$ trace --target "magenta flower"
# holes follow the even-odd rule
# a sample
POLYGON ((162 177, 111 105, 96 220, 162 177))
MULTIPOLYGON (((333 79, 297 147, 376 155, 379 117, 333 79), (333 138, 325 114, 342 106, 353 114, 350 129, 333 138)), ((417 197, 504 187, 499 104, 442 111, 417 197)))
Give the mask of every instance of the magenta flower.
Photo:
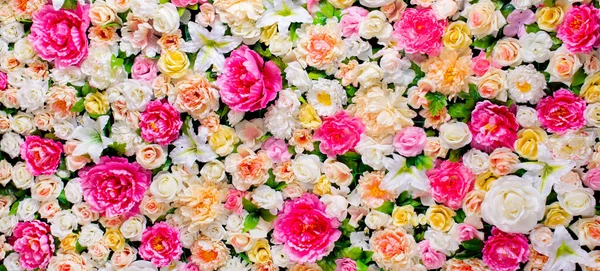
POLYGON ((165 100, 156 100, 147 104, 146 109, 140 116, 140 121, 141 137, 148 142, 155 142, 163 146, 167 145, 175 140, 179 137, 179 132, 183 123, 181 120, 179 112, 170 104, 165 100))
POLYGON ((534 12, 528 9, 522 11, 518 10, 514 10, 512 13, 507 16, 507 20, 508 24, 504 27, 503 32, 504 35, 514 37, 512 36, 518 35, 519 38, 526 33, 525 25, 533 24, 536 20, 534 12))
POLYGON ((179 237, 179 231, 175 228, 170 226, 164 222, 160 222, 151 227, 147 228, 143 233, 140 247, 139 248, 139 253, 142 258, 150 261, 155 265, 159 267, 168 266, 170 262, 180 257, 183 252, 179 237))
POLYGON ((38 136, 27 136, 25 142, 20 147, 21 158, 26 161, 26 167, 34 176, 45 175, 50 175, 55 173, 60 163, 60 159, 63 148, 62 144, 60 142, 56 142, 50 139, 42 138, 38 136))
POLYGON ((432 57, 438 55, 441 51, 442 47, 442 37, 447 24, 447 20, 437 20, 435 13, 431 8, 421 9, 408 8, 403 12, 401 19, 394 24, 394 35, 398 41, 398 49, 402 49, 409 54, 427 54, 432 57))
POLYGON ((553 96, 548 96, 542 99, 538 104, 536 108, 538 114, 538 118, 543 127, 554 133, 564 133, 568 131, 574 131, 579 129, 586 124, 584 114, 586 107, 586 102, 581 98, 577 96, 570 91, 565 89, 561 89, 553 93, 553 96))
POLYGON ((600 10, 596 8, 591 4, 586 5, 574 6, 566 13, 564 21, 557 27, 557 37, 561 39, 567 50, 572 53, 587 53, 593 50, 593 47, 600 47, 600 10))
POLYGON ((360 140, 360 136, 366 130, 365 126, 358 117, 353 117, 343 110, 340 110, 339 112, 331 116, 323 118, 323 123, 316 131, 313 138, 320 141, 319 150, 330 157, 334 157, 337 155, 342 155, 356 146, 360 140))
POLYGON ((50 226, 43 222, 36 220, 28 222, 19 222, 14 229, 12 237, 10 237, 9 241, 12 245, 14 251, 20 254, 19 262, 21 266, 28 270, 41 269, 46 269, 55 250, 54 239, 50 233, 50 226))
POLYGON ((457 211, 462 206, 462 202, 467 193, 473 189, 475 179, 473 173, 461 163, 446 160, 434 168, 427 171, 426 173, 431 185, 430 194, 436 202, 441 203, 457 211))
POLYGON ((493 271, 514 271, 519 269, 519 264, 527 261, 530 253, 528 239, 522 234, 518 234, 506 233, 495 227, 492 230, 492 235, 485 243, 483 250, 483 260, 493 271))

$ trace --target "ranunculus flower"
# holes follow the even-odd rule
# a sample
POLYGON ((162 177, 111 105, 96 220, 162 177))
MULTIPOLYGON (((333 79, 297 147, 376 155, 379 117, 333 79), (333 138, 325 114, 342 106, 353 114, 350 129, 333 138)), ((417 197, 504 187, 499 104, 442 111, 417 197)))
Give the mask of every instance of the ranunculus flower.
POLYGON ((566 13, 563 21, 557 28, 557 37, 562 40, 563 43, 569 52, 574 53, 587 53, 593 50, 593 47, 597 47, 600 46, 600 10, 596 8, 590 3, 586 5, 575 5, 566 13))
POLYGON ((146 104, 146 110, 141 114, 140 119, 141 137, 148 142, 154 142, 164 146, 176 140, 179 136, 179 132, 183 123, 181 120, 179 112, 170 104, 164 100, 156 100, 146 104))
POLYGON ((527 261, 530 253, 528 241, 527 237, 522 234, 505 233, 495 227, 492 230, 492 235, 485 243, 483 250, 483 261, 494 271, 514 271, 518 269, 520 264, 527 261))
POLYGON ((422 152, 426 144, 427 140, 427 136, 425 132, 422 128, 418 127, 408 127, 397 132, 393 139, 393 145, 398 153, 403 156, 407 156, 410 157, 415 156, 422 152))
POLYGON ((487 100, 478 103, 472 113, 472 117, 469 123, 469 128, 473 136, 473 140, 471 142, 471 146, 478 149, 490 152, 497 148, 506 147, 512 150, 517 137, 517 133, 519 126, 514 115, 506 106, 496 105, 487 100))
POLYGON ((61 142, 56 142, 50 139, 42 138, 38 136, 27 136, 24 144, 21 144, 20 149, 21 158, 26 161, 26 167, 34 176, 45 175, 50 175, 55 173, 60 163, 60 159, 63 148, 61 142))
POLYGON ((138 55, 135 59, 131 69, 131 74, 133 79, 140 80, 149 81, 150 83, 153 79, 157 77, 158 70, 158 66, 157 66, 155 61, 142 55, 138 55))
POLYGON ((139 205, 143 198, 144 194, 151 182, 151 172, 146 170, 136 162, 130 164, 125 158, 104 156, 100 158, 99 163, 93 166, 85 168, 79 171, 79 175, 85 201, 90 204, 92 210, 98 212, 107 217, 114 217, 120 215, 136 215, 139 211, 139 205))
POLYGON ((326 212, 326 205, 319 201, 318 197, 312 194, 307 193, 298 198, 285 202, 282 210, 274 222, 273 239, 276 244, 283 244, 284 250, 288 255, 290 260, 299 263, 313 263, 321 259, 333 250, 335 241, 337 241, 341 235, 341 231, 337 229, 341 224, 335 217, 329 216, 326 212))
POLYGON ((86 35, 86 31, 90 24, 90 19, 88 13, 89 5, 78 5, 76 9, 63 9, 55 10, 50 3, 35 13, 32 19, 33 23, 30 29, 31 33, 28 37, 31 44, 40 57, 45 60, 54 62, 55 67, 62 69, 72 66, 78 66, 88 54, 88 39, 86 35))
POLYGON ((441 52, 442 46, 442 37, 447 24, 446 20, 437 20, 435 13, 431 8, 423 9, 407 8, 404 12, 400 20, 394 24, 394 35, 398 41, 398 49, 404 49, 406 53, 413 54, 419 54, 417 53, 427 54, 430 56, 436 56, 441 52))
POLYGON ((313 137, 315 140, 320 141, 319 150, 330 157, 334 157, 337 155, 341 155, 354 148, 360 140, 360 136, 365 132, 365 126, 358 117, 353 117, 343 110, 341 110, 332 116, 324 117, 322 125, 316 131, 313 137))
POLYGON ((291 159, 292 154, 288 151, 288 147, 287 143, 283 140, 270 137, 263 144, 262 148, 266 151, 267 155, 271 160, 272 162, 277 163, 288 161, 291 159))
POLYGON ((28 222, 21 222, 16 225, 10 238, 9 243, 13 246, 13 250, 20 254, 19 262, 22 267, 29 270, 40 269, 45 269, 53 255, 55 249, 54 238, 50 233, 50 226, 42 221, 35 220, 28 222))
POLYGON ((442 267, 446 260, 446 255, 441 252, 434 250, 430 245, 428 240, 424 240, 419 243, 418 244, 421 254, 423 263, 427 269, 431 270, 432 269, 438 269, 442 267))
POLYGON ((150 261, 157 266, 160 267, 168 266, 171 261, 179 258, 183 251, 182 248, 179 237, 179 231, 175 228, 170 226, 165 222, 160 222, 146 229, 142 235, 141 244, 139 248, 139 253, 142 258, 150 261))
POLYGON ((441 203, 457 211, 462 206, 462 202, 467 193, 472 190, 474 182, 474 176, 469 169, 465 167, 462 163, 445 160, 440 164, 426 173, 430 181, 431 189, 431 195, 436 202, 441 203))
POLYGON ((568 131, 572 131, 577 130, 584 126, 586 122, 584 115, 586 107, 585 101, 570 91, 565 89, 561 89, 553 93, 553 96, 547 96, 539 102, 536 108, 538 114, 538 118, 543 127, 553 133, 564 133, 568 131))
POLYGON ((242 112, 255 111, 265 108, 270 101, 274 100, 277 94, 282 88, 282 81, 281 72, 276 64, 272 61, 264 62, 260 55, 244 45, 233 51, 225 61, 223 72, 217 79, 217 84, 220 89, 220 94, 223 102, 229 106, 233 110, 242 112))

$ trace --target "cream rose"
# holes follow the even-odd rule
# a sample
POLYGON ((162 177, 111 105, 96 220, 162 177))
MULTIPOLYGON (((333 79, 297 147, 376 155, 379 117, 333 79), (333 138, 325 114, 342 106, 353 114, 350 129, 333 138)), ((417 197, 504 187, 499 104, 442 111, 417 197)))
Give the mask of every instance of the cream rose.
POLYGON ((463 163, 473 174, 477 175, 485 173, 488 171, 490 166, 489 161, 489 155, 486 153, 476 149, 471 149, 463 155, 463 163))
POLYGON ((497 42, 492 51, 491 57, 494 62, 495 63, 502 66, 516 66, 522 63, 523 57, 521 51, 521 46, 518 40, 513 38, 503 38, 497 42))
POLYGON ((581 218, 574 223, 570 228, 577 236, 579 240, 580 246, 587 246, 592 251, 596 246, 600 246, 600 235, 596 234, 600 231, 600 217, 598 216, 587 218, 581 218))
POLYGON ((31 188, 32 198, 41 202, 52 200, 58 198, 58 197, 63 189, 64 185, 62 181, 57 176, 51 175, 44 175, 37 177, 35 184, 31 188))
POLYGON ((65 197, 69 202, 74 203, 78 203, 82 202, 82 193, 83 193, 79 178, 75 178, 68 181, 64 189, 65 193, 65 197))
POLYGON ((102 240, 104 233, 99 227, 97 224, 90 224, 83 226, 80 231, 78 241, 81 246, 86 246, 84 247, 90 246, 95 243, 101 240, 102 240))
POLYGON ((583 65, 578 55, 569 53, 564 46, 563 46, 558 49, 552 53, 547 69, 545 71, 550 74, 550 78, 549 82, 561 82, 569 86, 570 86, 574 75, 583 65))
POLYGON ((309 183, 314 184, 318 179, 321 175, 321 163, 317 155, 309 155, 301 154, 297 155, 292 164, 292 169, 297 180, 303 183, 309 183))
POLYGON ((153 180, 150 186, 149 190, 156 200, 159 201, 168 203, 174 201, 178 192, 183 188, 183 184, 181 180, 175 175, 171 173, 163 171, 154 176, 153 180))
POLYGON ((6 186, 12 179, 12 171, 13 173, 12 165, 6 160, 1 160, 0 163, 0 184, 4 186, 6 186))
POLYGON ((114 9, 109 6, 103 1, 97 1, 90 7, 89 14, 90 20, 93 25, 98 26, 103 26, 110 23, 115 22, 118 20, 120 21, 114 9))
POLYGON ((258 207, 263 208, 269 210, 273 213, 276 213, 278 208, 279 210, 283 204, 283 197, 281 192, 275 190, 270 187, 265 185, 261 185, 253 191, 252 198, 253 202, 255 202, 258 207))
POLYGON ((16 187, 20 189, 26 189, 30 188, 33 184, 34 177, 33 176, 26 168, 26 164, 22 162, 17 162, 13 168, 12 171, 12 180, 16 187))
POLYGON ((346 164, 339 162, 333 159, 327 159, 323 164, 323 169, 325 174, 330 181, 342 187, 348 186, 352 182, 353 178, 352 171, 346 164))
POLYGON ((366 40, 376 37, 380 41, 385 41, 390 40, 393 29, 392 25, 387 22, 387 18, 383 12, 376 10, 370 12, 359 24, 359 35, 366 40))
POLYGON ((570 214, 574 216, 580 215, 585 216, 590 216, 594 214, 595 208, 595 202, 594 193, 592 189, 586 188, 577 188, 558 195, 558 199, 561 207, 570 214))
POLYGON ((119 228, 120 232, 122 233, 123 237, 132 241, 140 241, 143 233, 146 227, 146 218, 142 215, 137 215, 132 217, 131 217, 124 221, 119 228))
POLYGON ((460 122, 454 122, 452 123, 445 123, 440 126, 439 132, 439 136, 442 146, 449 149, 458 149, 463 147, 470 143, 472 139, 472 135, 466 123, 460 122))
POLYGON ((209 181, 218 182, 224 181, 226 178, 225 171, 225 167, 223 163, 221 161, 217 160, 213 160, 203 165, 202 169, 200 171, 200 178, 205 181, 209 181))
POLYGON ((51 233, 55 236, 62 240, 64 238, 78 228, 77 222, 77 218, 70 211, 66 210, 62 210, 54 215, 50 220, 51 228, 51 233))
POLYGON ((110 260, 112 267, 116 270, 122 270, 126 268, 128 266, 136 259, 137 253, 136 249, 128 245, 127 245, 122 249, 114 252, 110 260))
POLYGON ((179 20, 180 18, 178 12, 177 7, 171 3, 166 3, 159 6, 157 11, 153 19, 153 25, 154 29, 161 33, 170 34, 174 33, 179 27, 179 20))
POLYGON ((482 38, 488 35, 492 35, 495 37, 497 34, 499 29, 506 24, 506 20, 500 11, 495 9, 495 5, 489 0, 483 0, 466 8, 466 13, 467 23, 471 29, 471 33, 477 38, 482 38))
POLYGON ((21 201, 20 202, 17 208, 17 212, 16 214, 19 219, 19 220, 30 221, 34 220, 35 219, 35 215, 38 211, 40 208, 40 202, 34 199, 30 198, 26 198, 21 201))
POLYGON ((148 145, 144 145, 139 147, 136 152, 136 160, 140 165, 146 169, 154 169, 158 168, 166 162, 167 156, 167 148, 165 145, 164 147, 157 144, 150 144, 148 145))
POLYGON ((516 117, 518 124, 525 128, 528 128, 539 127, 540 125, 538 118, 537 111, 533 108, 526 106, 518 106, 516 117))
POLYGON ((365 223, 368 228, 375 230, 379 229, 388 225, 392 222, 392 220, 391 216, 382 212, 375 210, 373 210, 367 214, 365 218, 365 223))
POLYGON ((3 135, 1 140, 0 141, 0 150, 6 153, 12 158, 19 156, 20 152, 20 145, 24 143, 24 142, 23 138, 19 135, 15 133, 11 132, 10 132, 3 135))

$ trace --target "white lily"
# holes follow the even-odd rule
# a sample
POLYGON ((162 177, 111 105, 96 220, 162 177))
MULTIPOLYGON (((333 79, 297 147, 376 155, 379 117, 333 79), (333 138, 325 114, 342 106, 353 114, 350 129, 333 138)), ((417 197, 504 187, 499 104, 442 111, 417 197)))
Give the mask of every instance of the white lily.
POLYGON ((196 160, 205 163, 214 159, 218 156, 207 143, 208 131, 205 127, 199 127, 198 134, 194 134, 191 120, 188 120, 187 126, 187 130, 183 130, 185 134, 172 143, 176 146, 169 155, 171 157, 174 164, 182 164, 191 169, 196 160))
POLYGON ((256 27, 264 27, 272 25, 276 23, 278 27, 278 30, 281 35, 288 35, 290 25, 294 22, 303 23, 311 23, 313 19, 306 9, 290 0, 274 0, 273 2, 267 1, 263 1, 267 9, 262 15, 256 23, 256 27))
POLYGON ((392 154, 392 158, 387 157, 383 159, 383 163, 388 172, 380 184, 379 188, 390 192, 394 192, 399 194, 405 191, 409 191, 419 195, 425 195, 430 189, 430 183, 424 171, 420 170, 413 166, 409 167, 406 167, 406 159, 398 154, 392 154))
POLYGON ((194 65, 194 71, 201 73, 209 69, 213 64, 217 70, 222 70, 225 60, 224 54, 229 52, 236 48, 242 41, 239 37, 229 36, 225 36, 226 27, 220 22, 216 21, 213 26, 210 32, 205 28, 193 22, 188 22, 188 30, 192 40, 184 43, 181 48, 183 51, 193 53, 198 52, 194 65))
POLYGON ((74 130, 69 139, 74 139, 80 141, 80 142, 74 150, 72 155, 79 156, 88 154, 95 163, 98 163, 102 151, 114 142, 114 140, 108 137, 106 137, 103 130, 109 120, 109 116, 104 115, 95 120, 91 119, 88 114, 85 114, 82 120, 82 125, 79 126, 74 130))
POLYGON ((554 233, 554 239, 552 245, 540 252, 549 257, 547 262, 542 271, 550 271, 554 270, 571 271, 576 270, 576 263, 585 266, 595 267, 596 263, 592 261, 587 252, 580 247, 579 242, 573 239, 564 226, 560 225, 556 229, 554 233))
POLYGON ((544 144, 540 143, 538 145, 538 162, 527 162, 521 163, 517 166, 528 171, 522 177, 526 179, 530 178, 534 180, 534 187, 540 191, 543 196, 548 196, 550 193, 554 184, 558 182, 561 178, 570 172, 576 165, 574 161, 554 158, 548 149, 544 144))

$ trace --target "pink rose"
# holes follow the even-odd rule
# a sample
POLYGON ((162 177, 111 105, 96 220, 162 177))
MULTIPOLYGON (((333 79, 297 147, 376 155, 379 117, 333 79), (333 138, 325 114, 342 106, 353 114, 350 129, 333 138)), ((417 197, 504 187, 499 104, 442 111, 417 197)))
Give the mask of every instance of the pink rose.
POLYGON ((472 190, 475 181, 474 176, 462 163, 445 160, 435 167, 427 171, 426 174, 430 181, 431 188, 430 191, 433 198, 436 202, 441 203, 457 211, 462 206, 462 202, 467 193, 472 190))
POLYGON ((133 65, 131 69, 132 78, 138 80, 142 80, 146 81, 151 82, 157 77, 158 68, 154 60, 145 57, 140 55, 135 58, 133 65))
POLYGON ((282 88, 282 81, 281 72, 276 64, 272 61, 264 62, 260 55, 243 44, 242 46, 232 52, 230 56, 225 61, 223 72, 217 79, 217 84, 220 89, 220 94, 223 102, 229 106, 233 110, 242 112, 255 111, 265 108, 269 102, 275 99, 277 94, 282 88))
POLYGON ((430 245, 428 239, 418 243, 424 266, 428 269, 438 269, 442 267, 446 260, 446 255, 441 252, 434 250, 430 245))
POLYGON ((480 51, 480 54, 476 57, 472 59, 472 69, 474 73, 478 76, 482 76, 488 71, 491 66, 491 62, 486 58, 486 54, 485 51, 480 51))
POLYGON ((336 267, 335 271, 356 271, 357 269, 357 265, 355 261, 349 258, 340 258, 335 261, 336 267))
POLYGON ((458 239, 459 242, 470 240, 477 238, 479 239, 479 235, 481 234, 476 228, 471 225, 464 223, 462 223, 457 225, 458 239))
POLYGON ((56 68, 66 68, 70 66, 78 66, 88 54, 88 40, 86 33, 90 23, 90 19, 88 13, 89 5, 78 5, 76 9, 63 9, 55 10, 50 3, 35 13, 32 20, 31 32, 28 37, 31 44, 40 57, 47 61, 53 61, 56 68))
POLYGON ((179 266, 178 270, 181 271, 199 271, 199 269, 197 265, 192 262, 187 262, 189 263, 185 263, 179 266))
POLYGON ((369 11, 361 7, 356 6, 352 6, 342 11, 342 17, 339 25, 343 37, 348 38, 354 35, 359 35, 358 33, 359 29, 359 25, 369 13, 369 11))
POLYGON ((145 229, 142 235, 141 244, 139 248, 139 253, 142 258, 151 261, 155 266, 162 267, 168 266, 170 262, 180 257, 183 252, 179 237, 179 231, 175 228, 170 226, 165 222, 160 222, 150 227, 145 229))
POLYGON ((267 155, 274 163, 278 163, 288 161, 291 159, 292 154, 288 151, 288 147, 287 143, 283 140, 270 137, 263 144, 262 149, 266 151, 267 155))
POLYGON ((442 46, 442 37, 447 24, 446 20, 437 20, 434 12, 431 8, 423 9, 408 8, 404 12, 401 19, 394 24, 394 35, 398 42, 397 49, 404 49, 405 52, 411 54, 427 54, 431 57, 436 56, 441 52, 442 46))
POLYGON ((21 158, 26 162, 26 167, 34 176, 45 175, 50 175, 55 173, 60 163, 60 159, 63 148, 61 142, 56 142, 50 139, 42 138, 38 136, 27 136, 25 142, 20 147, 21 158))
POLYGON ((584 178, 583 182, 587 187, 592 189, 596 191, 600 191, 600 168, 596 168, 590 169, 586 174, 585 178, 584 178))
POLYGON ((517 133, 519 126, 514 115, 506 106, 496 105, 487 100, 478 103, 472 113, 472 117, 469 123, 469 128, 473 136, 471 143, 471 147, 489 152, 497 148, 506 147, 512 150, 517 137, 517 133))
POLYGON ((7 74, 2 72, 0 72, 0 91, 6 89, 8 85, 8 81, 7 74))
POLYGON ((20 254, 19 262, 21 266, 28 270, 41 269, 45 269, 47 266, 55 250, 54 239, 50 234, 50 226, 43 222, 36 220, 28 222, 19 222, 13 230, 13 235, 9 238, 9 242, 13 247, 14 251, 20 254))
POLYGON ((584 126, 586 122, 584 116, 584 112, 586 108, 586 104, 583 99, 575 95, 570 91, 565 89, 561 89, 553 93, 553 96, 547 96, 539 102, 536 108, 538 114, 538 118, 543 127, 553 133, 564 133, 568 131, 572 131, 577 130, 584 126))
POLYGON ((145 193, 151 182, 152 173, 146 170, 136 162, 130 163, 125 158, 104 156, 100 158, 100 162, 93 166, 85 168, 79 171, 79 175, 85 201, 90 204, 92 210, 110 218, 122 215, 128 216, 137 214, 139 211, 139 205, 142 200, 145 193))
POLYGON ((273 239, 276 244, 283 244, 284 250, 288 255, 291 261, 301 263, 313 263, 321 259, 333 250, 335 241, 337 241, 341 235, 341 231, 337 229, 341 224, 335 217, 329 216, 326 212, 326 205, 319 201, 318 197, 312 194, 307 193, 296 199, 286 201, 282 209, 273 223, 274 228, 273 233, 273 239))
POLYGON ((483 250, 483 262, 488 265, 492 271, 514 271, 519 269, 519 264, 527 261, 530 255, 528 240, 523 234, 517 234, 505 233, 495 227, 492 230, 492 235, 485 243, 483 250))
POLYGON ((411 157, 416 156, 422 152, 426 144, 427 140, 427 136, 425 132, 422 128, 418 127, 408 127, 397 132, 393 139, 393 145, 398 153, 403 156, 411 157))
POLYGON ((352 117, 345 110, 341 110, 332 116, 324 117, 322 124, 315 132, 313 138, 318 141, 320 141, 319 150, 332 158, 337 155, 341 155, 354 148, 360 140, 361 134, 365 132, 365 126, 358 117, 352 117))
POLYGON ((175 140, 179 137, 179 132, 183 123, 181 120, 179 112, 170 104, 165 100, 155 100, 147 104, 146 109, 142 114, 141 112, 140 121, 141 137, 148 142, 154 142, 163 146, 167 145, 175 140))
POLYGON ((248 192, 232 189, 230 189, 228 194, 226 198, 226 201, 224 206, 226 209, 231 211, 237 214, 241 214, 243 205, 242 206, 242 201, 248 192))
POLYGON ((600 10, 596 8, 591 4, 574 6, 566 12, 563 22, 557 27, 557 36, 563 43, 568 51, 572 53, 587 53, 592 51, 594 47, 600 46, 600 10))
POLYGON ((203 3, 207 1, 199 0, 172 0, 171 3, 177 7, 181 7, 183 8, 188 6, 197 4, 202 2, 203 3))

